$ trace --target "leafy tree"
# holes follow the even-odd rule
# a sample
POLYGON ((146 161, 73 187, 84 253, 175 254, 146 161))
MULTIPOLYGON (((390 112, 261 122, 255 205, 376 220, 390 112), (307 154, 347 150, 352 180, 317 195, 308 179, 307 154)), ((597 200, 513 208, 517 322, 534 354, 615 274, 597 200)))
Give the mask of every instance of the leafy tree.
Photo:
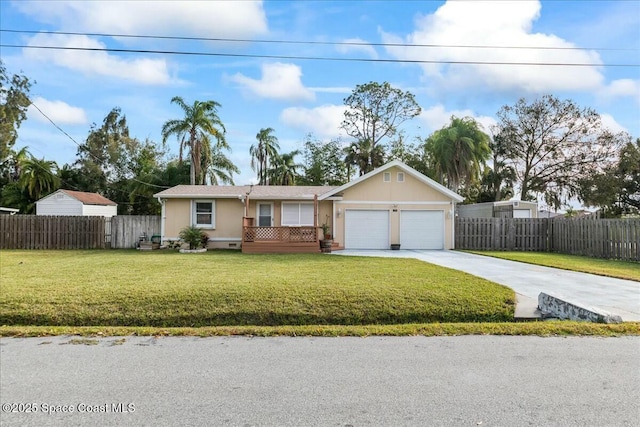
POLYGON ((343 149, 339 140, 332 140, 325 142, 319 140, 308 134, 304 143, 302 154, 304 174, 298 181, 301 185, 325 185, 340 186, 347 182, 350 177, 346 166, 343 160, 343 149))
POLYGON ((486 166, 483 170, 482 177, 477 190, 477 195, 475 199, 469 201, 474 203, 490 202, 511 199, 514 194, 514 184, 516 180, 515 171, 512 166, 507 163, 504 157, 504 144, 501 140, 500 136, 495 136, 490 143, 490 147, 492 155, 492 163, 491 167, 486 166))
POLYGON ((233 174, 235 173, 239 174, 240 172, 239 168, 228 158, 219 144, 211 145, 208 137, 204 139, 203 148, 204 146, 202 161, 202 170, 206 172, 206 177, 211 185, 218 185, 221 183, 234 185, 233 174))
MULTIPOLYGON (((408 120, 420 114, 421 109, 415 100, 414 95, 392 87, 387 81, 381 84, 376 82, 371 82, 356 86, 351 95, 344 100, 347 109, 344 114, 344 120, 341 126, 347 134, 363 144, 360 148, 360 157, 366 154, 362 149, 366 146, 370 147, 368 152, 369 158, 366 164, 362 163, 364 170, 360 168, 361 175, 373 169, 374 157, 379 156, 381 150, 384 157, 384 147, 377 149, 381 141, 396 134, 399 125, 408 120)), ((360 163, 362 159, 355 162, 360 163)))
POLYGON ((18 130, 21 124, 26 118, 26 112, 28 107, 31 103, 29 99, 29 92, 32 84, 26 76, 15 74, 10 76, 1 60, 0 61, 0 163, 4 163, 9 156, 18 136, 18 130))
POLYGON ((274 129, 272 128, 262 128, 256 136, 257 144, 250 146, 251 164, 252 169, 258 173, 258 185, 269 185, 269 160, 277 156, 279 148, 278 139, 273 135, 274 129))
POLYGON ((34 202, 56 190, 59 186, 59 180, 55 173, 57 166, 54 161, 48 161, 44 159, 38 159, 31 157, 22 163, 22 170, 19 182, 21 186, 25 189, 30 197, 34 202))
POLYGON ((135 159, 140 143, 137 139, 130 137, 126 116, 122 114, 120 109, 115 107, 105 117, 100 128, 94 123, 91 128, 85 142, 78 147, 75 165, 80 169, 81 178, 78 184, 82 191, 96 192, 118 201, 114 194, 108 194, 109 184, 114 182, 121 181, 132 176, 131 168, 135 163, 135 159))
POLYGON ((635 145, 630 138, 620 151, 617 163, 607 166, 602 172, 589 175, 580 180, 578 196, 587 205, 600 207, 606 216, 619 216, 623 214, 640 214, 640 138, 636 139, 635 145))
MULTIPOLYGON (((175 135, 180 142, 179 161, 183 160, 183 150, 188 149, 190 158, 190 185, 206 185, 206 177, 210 176, 211 169, 215 169, 217 162, 219 167, 225 167, 223 162, 219 162, 219 156, 222 150, 231 150, 225 139, 226 130, 218 115, 217 110, 221 105, 214 101, 194 101, 193 105, 187 105, 181 97, 176 96, 172 98, 171 102, 176 104, 184 111, 184 118, 169 120, 162 126, 163 145, 171 135, 175 135), (216 141, 213 145, 211 141, 212 137, 216 141)), ((234 170, 226 168, 222 170, 230 177, 234 170)), ((233 165, 229 162, 228 166, 233 165)))
POLYGON ((599 165, 606 165, 619 146, 621 135, 615 135, 603 129, 599 115, 592 109, 578 107, 572 100, 562 101, 551 95, 547 95, 530 103, 521 98, 514 106, 503 106, 498 113, 498 135, 504 146, 505 157, 514 169, 519 187, 521 200, 535 200, 540 193, 549 205, 559 208, 565 199, 576 194, 579 180, 595 169, 599 165))
POLYGON ((268 174, 270 178, 269 181, 274 185, 296 185, 300 177, 299 171, 304 165, 295 162, 295 156, 300 154, 300 150, 295 150, 289 153, 278 154, 274 157, 268 174))
POLYGON ((449 125, 433 133, 426 141, 426 148, 431 154, 437 176, 441 183, 445 183, 452 191, 458 191, 462 183, 469 185, 479 180, 481 168, 492 153, 489 146, 489 136, 481 130, 480 125, 471 118, 459 118, 452 116, 449 125))
POLYGON ((29 154, 26 147, 15 153, 13 153, 10 159, 13 163, 11 176, 7 180, 0 193, 0 201, 3 206, 18 208, 21 213, 28 214, 35 212, 35 202, 59 188, 59 180, 56 174, 57 166, 55 162, 42 159, 38 159, 29 154))
POLYGON ((385 162, 385 151, 383 146, 379 145, 373 145, 370 139, 367 139, 353 142, 345 149, 345 156, 344 160, 350 173, 351 166, 358 166, 359 174, 361 176, 369 172, 378 167, 382 166, 385 162))

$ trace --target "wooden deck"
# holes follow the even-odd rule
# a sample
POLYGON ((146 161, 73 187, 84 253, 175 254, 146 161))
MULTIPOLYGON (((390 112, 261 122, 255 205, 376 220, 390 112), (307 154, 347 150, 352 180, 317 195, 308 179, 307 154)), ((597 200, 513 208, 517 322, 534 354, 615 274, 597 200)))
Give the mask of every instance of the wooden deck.
POLYGON ((318 227, 309 226, 295 227, 248 227, 243 227, 242 250, 243 253, 320 253, 319 233, 318 227))

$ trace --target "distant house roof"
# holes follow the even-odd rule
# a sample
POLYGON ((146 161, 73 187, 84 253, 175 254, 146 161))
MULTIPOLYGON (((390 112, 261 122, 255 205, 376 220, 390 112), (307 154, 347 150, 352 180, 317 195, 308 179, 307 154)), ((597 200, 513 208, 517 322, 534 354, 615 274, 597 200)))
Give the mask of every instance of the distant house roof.
POLYGON ((87 205, 103 205, 116 206, 118 204, 106 198, 99 194, 95 193, 75 191, 70 190, 60 189, 59 192, 62 192, 75 199, 87 205))
POLYGON ((19 212, 19 209, 6 207, 0 207, 0 214, 8 214, 13 215, 19 212))
POLYGON ((157 193, 153 197, 162 198, 230 198, 240 198, 248 195, 250 199, 273 199, 284 200, 289 199, 294 200, 307 199, 312 200, 315 194, 319 196, 332 190, 338 187, 332 186, 265 186, 259 185, 247 186, 215 186, 193 185, 179 185, 157 193))

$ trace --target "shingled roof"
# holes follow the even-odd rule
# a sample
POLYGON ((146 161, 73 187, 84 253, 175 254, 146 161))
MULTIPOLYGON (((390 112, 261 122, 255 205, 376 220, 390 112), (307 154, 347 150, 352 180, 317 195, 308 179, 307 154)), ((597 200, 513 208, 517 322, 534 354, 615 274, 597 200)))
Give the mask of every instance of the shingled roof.
POLYGON ((334 186, 264 186, 260 185, 248 186, 215 186, 193 185, 179 185, 157 193, 153 196, 163 198, 196 198, 200 197, 205 198, 237 198, 248 194, 251 199, 313 199, 314 195, 321 195, 337 187, 334 186))
POLYGON ((77 200, 87 205, 105 205, 116 206, 116 203, 106 198, 101 195, 96 193, 67 190, 61 189, 60 191, 77 200))

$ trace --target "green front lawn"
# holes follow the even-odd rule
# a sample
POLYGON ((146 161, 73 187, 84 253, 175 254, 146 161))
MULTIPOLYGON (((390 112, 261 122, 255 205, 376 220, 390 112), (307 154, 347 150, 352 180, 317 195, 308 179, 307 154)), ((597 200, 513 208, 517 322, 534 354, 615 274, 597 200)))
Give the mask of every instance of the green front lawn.
POLYGON ((442 322, 503 322, 513 320, 514 292, 510 289, 477 277, 415 260, 318 255, 250 255, 224 251, 201 254, 183 254, 167 251, 145 252, 113 251, 3 251, 0 255, 0 325, 84 327, 169 327, 319 325, 379 325, 442 322))
POLYGON ((624 261, 601 259, 582 256, 553 253, 543 252, 526 252, 476 251, 468 251, 476 254, 533 264, 605 276, 631 280, 640 281, 640 263, 624 261))

